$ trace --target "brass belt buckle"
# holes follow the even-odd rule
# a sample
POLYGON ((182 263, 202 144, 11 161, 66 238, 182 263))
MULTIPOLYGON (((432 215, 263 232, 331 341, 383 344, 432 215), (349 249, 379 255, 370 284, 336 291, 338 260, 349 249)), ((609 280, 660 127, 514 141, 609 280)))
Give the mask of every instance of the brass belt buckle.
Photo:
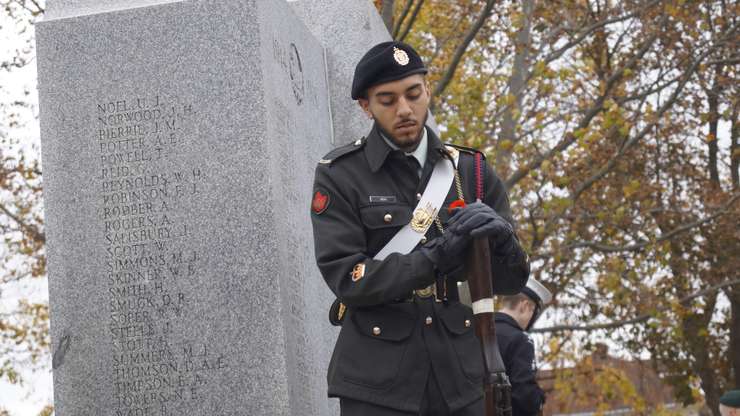
POLYGON ((417 296, 421 298, 426 298, 431 296, 435 294, 436 289, 435 286, 437 286, 433 284, 422 289, 418 289, 414 291, 417 296))

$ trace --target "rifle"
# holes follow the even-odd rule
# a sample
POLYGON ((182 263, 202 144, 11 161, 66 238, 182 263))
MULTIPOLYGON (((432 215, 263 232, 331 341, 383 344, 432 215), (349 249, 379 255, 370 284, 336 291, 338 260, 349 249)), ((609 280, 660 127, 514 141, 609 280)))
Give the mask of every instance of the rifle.
POLYGON ((483 384, 485 397, 486 416, 512 416, 511 399, 511 386, 507 376, 496 338, 493 304, 493 288, 489 242, 487 237, 473 239, 472 246, 467 258, 467 264, 469 272, 469 283, 471 298, 473 303, 475 331, 480 341, 484 360, 485 372, 483 384))

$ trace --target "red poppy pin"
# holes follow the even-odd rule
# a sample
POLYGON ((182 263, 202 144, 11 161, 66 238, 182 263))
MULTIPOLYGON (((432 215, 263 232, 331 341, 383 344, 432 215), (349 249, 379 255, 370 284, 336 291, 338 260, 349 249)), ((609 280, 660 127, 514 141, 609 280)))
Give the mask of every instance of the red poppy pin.
POLYGON ((452 215, 452 211, 458 208, 463 208, 466 206, 465 201, 461 199, 457 199, 450 204, 448 208, 448 214, 452 215))
POLYGON ((314 194, 311 206, 313 212, 317 214, 321 214, 328 208, 330 200, 328 193, 324 191, 320 190, 316 190, 314 194))

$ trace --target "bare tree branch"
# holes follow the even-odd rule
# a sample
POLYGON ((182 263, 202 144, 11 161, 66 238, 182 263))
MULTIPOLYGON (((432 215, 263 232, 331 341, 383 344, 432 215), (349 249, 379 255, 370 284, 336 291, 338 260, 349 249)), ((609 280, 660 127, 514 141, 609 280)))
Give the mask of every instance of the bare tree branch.
POLYGON ((614 100, 621 106, 632 101, 638 101, 643 100, 648 97, 652 95, 662 91, 666 88, 678 82, 682 79, 682 76, 678 76, 660 85, 658 84, 663 77, 659 77, 649 88, 644 91, 636 93, 632 95, 620 98, 618 100, 614 100))
POLYGON ((662 2, 664 0, 655 0, 644 5, 640 8, 630 13, 612 18, 596 22, 580 31, 575 38, 555 51, 551 52, 543 59, 545 63, 549 63, 561 57, 565 52, 581 43, 585 38, 591 35, 595 31, 611 24, 621 22, 637 16, 646 10, 662 2))
POLYGON ((740 188, 740 152, 740 127, 740 102, 736 101, 733 105, 731 116, 730 139, 730 161, 731 179, 734 191, 740 188))
POLYGON ((496 156, 496 164, 501 175, 508 175, 513 144, 517 144, 516 128, 519 123, 519 110, 522 105, 525 83, 530 76, 531 23, 535 7, 533 0, 523 0, 521 4, 522 8, 522 24, 514 39, 515 51, 511 72, 508 81, 509 94, 513 97, 514 106, 508 106, 508 110, 504 112, 501 124, 500 140, 496 142, 497 147, 496 156), (501 146, 508 141, 509 147, 501 146))
POLYGON ((731 58, 712 60, 706 62, 707 65, 733 65, 740 64, 740 57, 731 57, 731 58))
POLYGON ((17 4, 29 12, 34 17, 38 16, 44 12, 44 9, 38 4, 36 0, 31 0, 31 1, 34 5, 36 8, 35 10, 30 8, 26 5, 26 1, 18 0, 13 0, 12 2, 17 4))
POLYGON ((32 271, 27 271, 27 272, 16 275, 12 275, 4 277, 0 281, 1 283, 5 284, 7 283, 19 281, 28 277, 32 275, 32 271))
MULTIPOLYGON (((596 100, 593 106, 587 110, 585 115, 577 125, 576 130, 584 129, 589 126, 594 117, 603 110, 603 105, 613 88, 617 86, 619 81, 623 78, 625 70, 629 69, 633 69, 642 57, 647 53, 658 38, 658 32, 656 31, 647 39, 643 43, 638 49, 637 53, 618 69, 607 79, 604 91, 596 100)), ((534 170, 540 167, 544 161, 548 160, 559 154, 576 142, 577 138, 573 132, 569 131, 558 143, 557 145, 546 152, 541 156, 535 158, 524 166, 518 169, 504 181, 506 189, 510 189, 518 182, 534 170)), ((665 21, 665 16, 660 20, 665 21)))
POLYGON ((400 41, 404 41, 411 29, 417 18, 423 4, 425 0, 420 0, 416 5, 408 22, 406 25, 405 29, 401 35, 396 39, 400 41))
POLYGON ((18 56, 14 56, 12 61, 5 61, 0 64, 0 69, 9 71, 14 68, 22 68, 29 64, 33 60, 27 60, 23 59, 18 56))
POLYGON ((740 198, 740 192, 728 200, 718 211, 707 217, 699 219, 690 223, 684 225, 662 234, 652 241, 648 241, 622 246, 616 246, 603 244, 592 242, 579 242, 566 245, 565 249, 590 248, 601 252, 610 253, 619 252, 638 251, 650 245, 670 239, 677 235, 690 230, 696 227, 701 226, 727 213, 735 202, 740 198))
POLYGON ((397 36, 401 27, 409 12, 413 4, 414 0, 407 0, 407 1, 403 9, 394 26, 392 33, 392 37, 395 39, 397 36))
POLYGON ((457 68, 460 63, 463 56, 470 44, 474 39, 488 18, 492 13, 492 9, 495 3, 495 0, 487 0, 483 9, 475 22, 468 31, 462 41, 458 46, 454 53, 449 66, 437 84, 432 94, 432 97, 439 97, 446 88, 452 79, 457 68))
POLYGON ((31 0, 32 3, 36 6, 37 10, 36 14, 35 12, 34 15, 35 15, 43 13, 45 10, 46 9, 42 8, 36 0, 31 0))
MULTIPOLYGON (((571 199, 577 199, 583 192, 608 173, 615 167, 618 160, 633 146, 649 133, 659 121, 664 113, 673 106, 686 85, 697 70, 706 57, 716 50, 723 42, 720 42, 707 49, 695 59, 684 73, 682 79, 667 100, 666 100, 658 111, 655 120, 642 128, 640 132, 628 140, 621 146, 616 155, 610 159, 606 165, 580 184, 571 194, 571 199)), ((735 31, 736 27, 730 31, 730 35, 735 31)))
MULTIPOLYGON (((559 325, 541 328, 536 328, 531 331, 533 333, 547 333, 569 331, 586 331, 588 332, 598 330, 619 328, 628 325, 644 322, 654 317, 656 313, 668 310, 672 307, 671 303, 660 307, 653 313, 643 314, 631 319, 620 321, 614 321, 600 324, 584 325, 559 325)), ((717 292, 722 289, 733 286, 740 285, 740 279, 736 279, 727 281, 693 293, 678 300, 678 303, 684 305, 696 298, 717 292)))
MULTIPOLYGON (((462 13, 458 13, 454 23, 446 35, 441 38, 435 38, 435 44, 434 51, 426 62, 428 67, 430 67, 434 61, 444 49, 447 44, 450 40, 458 35, 460 25, 467 19, 469 14, 472 9, 472 5, 471 5, 462 13)), ((501 68, 505 62, 505 58, 502 58, 496 68, 501 68)))
POLYGON ((0 210, 4 213, 15 222, 27 233, 36 241, 43 243, 45 243, 45 235, 38 230, 35 226, 28 224, 24 221, 15 215, 4 205, 0 203, 0 210))

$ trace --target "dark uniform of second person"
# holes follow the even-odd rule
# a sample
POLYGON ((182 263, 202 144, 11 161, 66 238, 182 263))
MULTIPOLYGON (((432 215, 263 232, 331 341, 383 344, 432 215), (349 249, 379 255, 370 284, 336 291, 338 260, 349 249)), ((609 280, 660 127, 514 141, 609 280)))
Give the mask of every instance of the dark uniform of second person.
POLYGON ((542 312, 544 306, 552 301, 552 295, 549 290, 535 279, 530 278, 520 294, 501 297, 502 309, 495 314, 497 341, 511 386, 511 394, 512 416, 532 416, 540 414, 545 402, 545 394, 536 381, 537 369, 534 342, 527 332, 532 328, 542 312))
POLYGON ((482 381, 484 369, 480 346, 472 325, 472 309, 460 303, 456 282, 466 279, 464 257, 473 237, 489 237, 495 290, 497 294, 517 294, 527 281, 530 267, 514 233, 508 198, 502 183, 476 150, 444 145, 425 124, 430 97, 424 76, 427 71, 417 53, 410 46, 399 42, 384 42, 369 50, 356 67, 351 95, 375 122, 368 135, 330 152, 317 165, 311 206, 317 264, 326 282, 342 305, 332 311, 332 320, 342 319, 342 326, 328 370, 328 395, 340 398, 342 416, 429 415, 480 416, 484 415, 482 381), (444 202, 437 210, 428 209, 436 218, 407 253, 395 252, 380 259, 378 254, 403 227, 417 220, 417 202, 428 194, 427 186, 438 162, 456 166, 455 181, 441 189, 444 202), (447 212, 450 205, 459 206, 462 198, 467 206, 447 212), (483 202, 474 202, 478 192, 483 202))

